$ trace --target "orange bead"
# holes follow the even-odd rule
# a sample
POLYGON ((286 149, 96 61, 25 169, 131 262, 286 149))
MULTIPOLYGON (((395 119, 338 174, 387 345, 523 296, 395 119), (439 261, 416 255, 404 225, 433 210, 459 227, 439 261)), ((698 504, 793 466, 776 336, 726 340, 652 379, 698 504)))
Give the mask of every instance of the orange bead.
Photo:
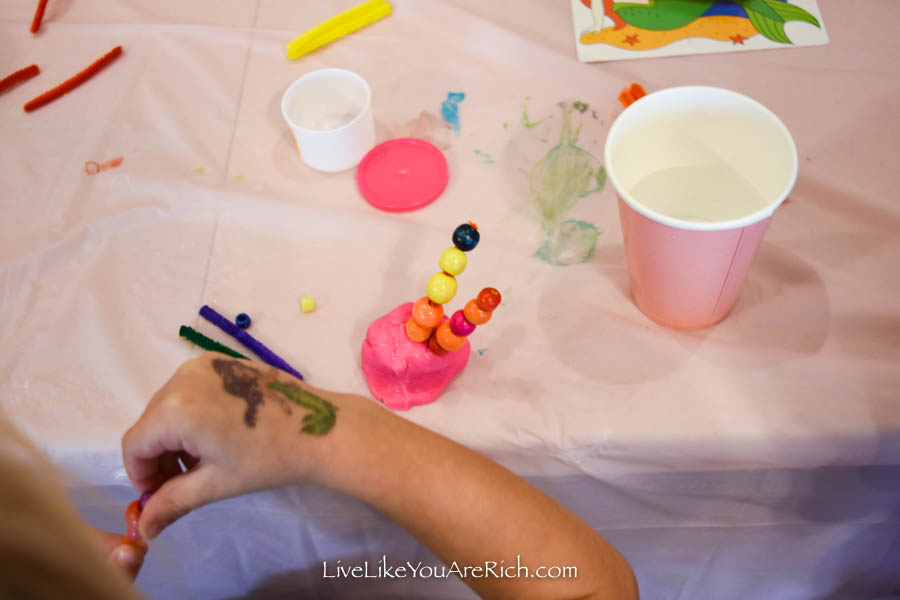
POLYGON ((440 324, 443 317, 443 309, 441 304, 434 303, 426 296, 416 301, 412 309, 412 317, 419 326, 423 328, 432 329, 440 324))
POLYGON ((477 304, 480 309, 487 312, 491 312, 499 306, 502 300, 500 292, 494 288, 487 287, 481 290, 477 297, 477 304))
POLYGON ((447 351, 440 347, 434 335, 432 335, 428 340, 427 344, 430 350, 436 355, 441 356, 447 354, 447 351))
POLYGON ((452 332, 449 322, 445 321, 439 325, 435 332, 435 338, 440 346, 446 351, 451 352, 458 350, 464 346, 466 342, 465 337, 458 336, 452 332))
POLYGON ((464 315, 467 320, 474 325, 482 325, 488 322, 491 317, 491 312, 485 311, 479 308, 476 298, 467 303, 464 309, 464 315))
POLYGON ((135 500, 128 505, 125 512, 125 521, 127 526, 132 529, 137 529, 137 525, 141 515, 140 502, 139 500, 135 500))
POLYGON ((423 327, 416 323, 417 322, 411 317, 406 323, 405 327, 406 333, 409 339, 415 342, 423 342, 427 341, 432 332, 432 328, 423 327))

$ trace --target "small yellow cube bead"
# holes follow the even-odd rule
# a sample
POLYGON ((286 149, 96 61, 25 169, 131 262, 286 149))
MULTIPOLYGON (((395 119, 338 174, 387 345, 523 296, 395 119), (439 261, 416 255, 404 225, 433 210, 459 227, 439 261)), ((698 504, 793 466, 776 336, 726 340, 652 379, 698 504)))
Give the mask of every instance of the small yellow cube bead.
POLYGON ((438 304, 445 304, 453 298, 457 290, 457 283, 454 277, 443 272, 438 272, 431 276, 427 284, 426 291, 428 297, 434 302, 438 304))
POLYGON ((312 297, 308 296, 303 296, 301 299, 301 308, 304 313, 312 312, 315 308, 315 303, 312 297))
POLYGON ((442 270, 447 273, 455 276, 459 275, 465 270, 467 263, 467 258, 465 253, 461 250, 455 247, 451 247, 444 250, 441 255, 439 261, 439 265, 442 270))

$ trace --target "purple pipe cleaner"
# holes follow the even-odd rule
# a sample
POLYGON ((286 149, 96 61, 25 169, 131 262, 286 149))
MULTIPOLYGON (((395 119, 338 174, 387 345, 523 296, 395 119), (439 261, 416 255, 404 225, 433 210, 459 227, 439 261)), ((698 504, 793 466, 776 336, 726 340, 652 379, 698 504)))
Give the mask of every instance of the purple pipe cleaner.
POLYGON ((304 380, 303 376, 283 359, 270 350, 262 343, 208 306, 204 305, 199 312, 201 316, 233 337, 244 346, 258 356, 263 362, 293 375, 299 379, 304 380))

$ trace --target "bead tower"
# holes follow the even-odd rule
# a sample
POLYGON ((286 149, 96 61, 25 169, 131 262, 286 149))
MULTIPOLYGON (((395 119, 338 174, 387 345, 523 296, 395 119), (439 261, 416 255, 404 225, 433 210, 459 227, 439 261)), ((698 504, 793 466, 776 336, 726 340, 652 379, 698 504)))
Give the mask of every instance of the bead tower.
POLYGON ((457 289, 456 277, 465 270, 467 263, 467 253, 476 247, 481 237, 476 224, 469 222, 456 227, 452 236, 453 246, 444 250, 439 259, 440 271, 431 276, 426 286, 426 295, 413 303, 412 314, 405 324, 406 334, 411 341, 427 343, 428 348, 438 356, 458 350, 465 344, 465 338, 473 332, 477 325, 484 324, 490 319, 491 313, 501 302, 500 292, 493 288, 484 288, 475 299, 470 300, 465 309, 457 311, 449 320, 444 320, 443 306, 455 296, 457 289))
POLYGON ((500 293, 495 288, 484 288, 461 309, 451 313, 445 306, 457 293, 457 277, 466 269, 467 254, 477 246, 480 235, 474 223, 468 222, 457 227, 452 235, 453 246, 442 251, 439 261, 440 270, 430 277, 426 286, 426 295, 413 302, 404 302, 370 324, 361 348, 361 367, 372 395, 393 410, 403 410, 433 402, 466 366, 471 353, 471 345, 468 338, 478 326, 488 322, 501 301, 500 293))

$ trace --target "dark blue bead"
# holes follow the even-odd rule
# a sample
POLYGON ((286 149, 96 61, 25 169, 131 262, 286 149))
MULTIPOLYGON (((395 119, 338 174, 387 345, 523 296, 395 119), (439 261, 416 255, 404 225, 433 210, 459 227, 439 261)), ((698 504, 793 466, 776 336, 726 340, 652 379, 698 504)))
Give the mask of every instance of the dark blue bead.
POLYGON ((477 245, 480 239, 480 233, 471 225, 467 223, 459 226, 455 229, 452 238, 454 245, 459 249, 465 252, 473 250, 477 245))
POLYGON ((235 322, 238 327, 242 329, 245 329, 249 327, 251 323, 251 319, 249 315, 245 313, 241 313, 237 315, 235 322))

